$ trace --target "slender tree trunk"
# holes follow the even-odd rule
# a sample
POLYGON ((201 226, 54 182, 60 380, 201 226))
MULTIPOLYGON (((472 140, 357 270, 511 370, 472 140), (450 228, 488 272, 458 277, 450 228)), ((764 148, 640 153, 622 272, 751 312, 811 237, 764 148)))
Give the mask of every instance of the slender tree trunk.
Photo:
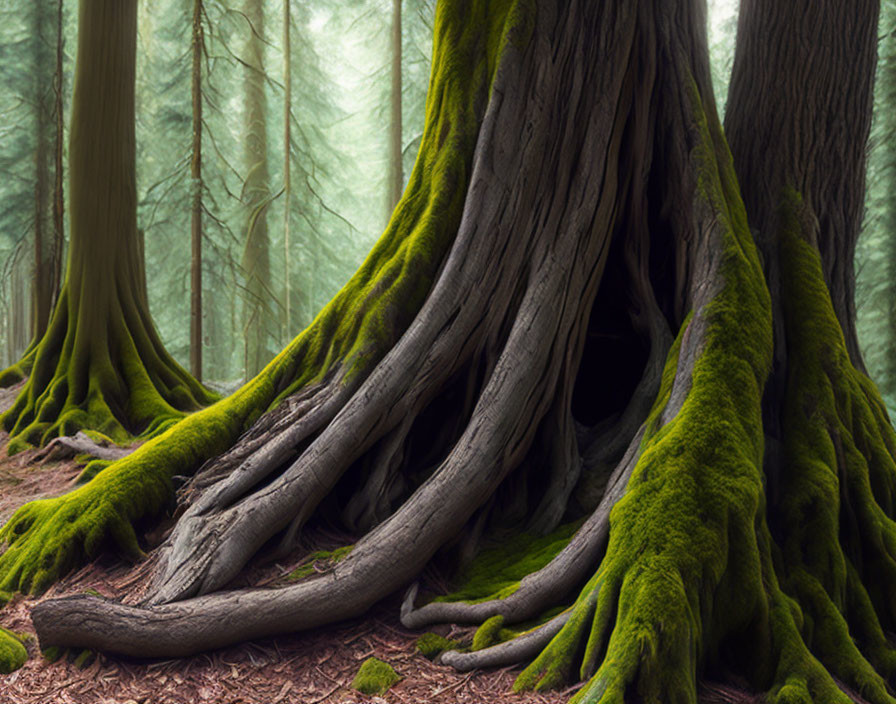
POLYGON ((63 99, 64 87, 64 0, 57 0, 56 13, 56 54, 54 78, 54 116, 55 120, 54 153, 53 223, 53 249, 52 262, 53 292, 52 297, 54 307, 62 286, 62 264, 65 224, 64 167, 64 103, 63 99))
POLYGON ((19 360, 28 346, 28 337, 29 329, 27 304, 29 300, 29 289, 22 277, 21 266, 12 266, 11 311, 9 328, 10 332, 7 344, 8 355, 11 360, 19 360))
POLYGON ((401 197, 403 189, 402 113, 402 0, 393 0, 391 35, 391 85, 389 194, 387 219, 391 214, 401 197))
POLYGON ((192 58, 191 83, 192 103, 192 133, 191 178, 192 199, 191 216, 191 306, 190 329, 190 371, 196 379, 201 380, 202 376, 202 195, 203 188, 202 175, 202 95, 201 68, 204 43, 202 22, 203 6, 202 0, 194 0, 193 9, 191 50, 192 58))
POLYGON ((283 0, 283 10, 284 100, 284 161, 283 165, 284 173, 284 221, 283 225, 284 237, 285 304, 284 317, 284 332, 281 343, 286 344, 292 337, 293 333, 291 315, 292 289, 291 282, 291 266, 290 262, 291 252, 290 230, 291 208, 291 125, 292 103, 291 54, 291 23, 290 0, 283 0))
POLYGON ((54 274, 57 267, 54 257, 55 250, 53 226, 53 204, 51 186, 51 176, 53 113, 52 95, 53 77, 52 28, 53 14, 45 3, 34 3, 33 8, 34 16, 32 81, 36 147, 34 157, 35 174, 33 239, 34 245, 31 318, 31 340, 38 340, 46 330, 54 302, 54 295, 57 285, 54 274))
POLYGON ((244 11, 249 24, 246 46, 245 101, 245 161, 247 174, 244 185, 245 200, 249 212, 243 261, 243 269, 246 277, 245 332, 245 371, 247 379, 253 377, 264 367, 270 357, 268 342, 272 330, 269 303, 272 293, 270 267, 270 250, 266 211, 271 199, 267 161, 267 112, 264 59, 265 13, 263 0, 246 0, 244 11))

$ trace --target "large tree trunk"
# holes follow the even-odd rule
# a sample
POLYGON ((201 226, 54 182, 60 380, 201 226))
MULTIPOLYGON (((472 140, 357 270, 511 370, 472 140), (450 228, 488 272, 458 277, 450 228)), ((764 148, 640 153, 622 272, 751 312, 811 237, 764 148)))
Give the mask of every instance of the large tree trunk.
MULTIPOLYGON (((576 702, 696 702, 698 673, 733 671, 775 702, 849 702, 833 675, 872 702, 893 703, 882 678, 893 674, 896 657, 882 634, 893 626, 892 498, 896 489, 896 440, 872 384, 852 367, 809 228, 815 222, 785 172, 773 206, 760 260, 712 97, 702 3, 697 0, 445 2, 438 7, 427 124, 420 158, 386 232, 353 280, 265 372, 232 398, 188 419, 152 444, 107 469, 77 495, 21 510, 0 534, 11 546, 0 560, 0 586, 42 584, 84 544, 75 536, 53 537, 87 507, 101 506, 120 518, 90 529, 134 546, 129 522, 145 514, 117 497, 141 489, 140 470, 153 490, 227 447, 197 473, 181 497, 190 504, 155 557, 153 582, 144 604, 117 604, 82 596, 43 602, 32 611, 42 645, 82 646, 145 656, 179 655, 357 615, 385 595, 411 583, 442 548, 471 551, 483 533, 552 531, 563 521, 580 520, 548 558, 531 541, 512 571, 520 580, 482 601, 418 604, 416 585, 407 594, 401 617, 409 627, 444 620, 483 623, 471 653, 445 653, 442 661, 462 668, 530 661, 516 687, 545 688, 583 679, 576 702), (363 537, 331 569, 280 589, 222 591, 264 545, 289 549, 309 520, 335 516, 363 537), (499 625, 543 622, 508 642, 491 645, 499 625), (781 383, 781 345, 794 360, 781 383), (196 437, 206 444, 187 457, 181 448, 196 437), (36 569, 46 554, 59 556, 51 570, 36 569), (268 409, 237 442, 236 436, 262 408, 268 409)), ((871 35, 833 15, 834 4, 800 1, 793 14, 825 30, 825 44, 871 35)), ((776 34, 743 21, 742 32, 758 32, 738 71, 773 53, 776 34)))
POLYGON ((11 451, 29 444, 44 444, 55 437, 87 429, 98 431, 121 443, 136 435, 153 433, 210 400, 208 393, 173 361, 165 351, 151 321, 142 285, 144 280, 136 219, 134 88, 136 44, 136 0, 83 0, 80 5, 79 36, 70 145, 71 240, 66 281, 46 332, 35 347, 32 373, 12 408, 2 416, 3 425, 12 435, 11 451))

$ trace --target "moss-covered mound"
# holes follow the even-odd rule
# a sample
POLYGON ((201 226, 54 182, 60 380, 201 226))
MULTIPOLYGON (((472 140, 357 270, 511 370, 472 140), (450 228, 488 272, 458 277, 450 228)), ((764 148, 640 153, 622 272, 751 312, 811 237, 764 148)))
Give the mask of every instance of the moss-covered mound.
POLYGON ((389 664, 371 656, 361 666, 351 685, 352 688, 362 693, 370 695, 382 695, 398 682, 401 678, 389 664))

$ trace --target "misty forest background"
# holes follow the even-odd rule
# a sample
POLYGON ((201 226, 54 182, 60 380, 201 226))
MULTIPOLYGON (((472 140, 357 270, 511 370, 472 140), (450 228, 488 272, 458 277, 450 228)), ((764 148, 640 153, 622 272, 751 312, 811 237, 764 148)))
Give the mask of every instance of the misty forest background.
MULTIPOLYGON (((138 224, 144 238, 149 308, 168 351, 190 370, 191 231, 195 193, 201 197, 202 381, 226 393, 254 374, 305 326, 349 278, 383 230, 395 201, 398 178, 405 184, 415 158, 423 126, 435 0, 201 0, 201 179, 197 179, 192 105, 194 2, 158 0, 139 3, 136 105, 138 224), (399 33, 400 28, 400 91, 394 90, 399 33), (398 161, 397 98, 400 94, 400 169, 398 161)), ((67 136, 77 31, 77 4, 72 0, 0 1, 0 370, 20 359, 39 324, 35 273, 39 258, 45 273, 63 267, 67 233, 67 136)), ((896 0, 884 0, 863 230, 856 257, 858 328, 866 365, 893 414, 896 409, 896 111, 896 0)), ((708 0, 710 50, 720 113, 724 107, 735 42, 737 0, 708 0)))

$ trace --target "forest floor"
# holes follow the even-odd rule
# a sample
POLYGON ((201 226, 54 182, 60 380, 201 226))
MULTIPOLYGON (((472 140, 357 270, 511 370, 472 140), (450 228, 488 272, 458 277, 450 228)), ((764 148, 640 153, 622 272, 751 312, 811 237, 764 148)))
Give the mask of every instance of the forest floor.
MULTIPOLYGON (((401 595, 395 595, 377 605, 365 617, 291 636, 252 642, 187 658, 170 660, 145 660, 99 655, 81 667, 65 657, 51 663, 42 657, 31 625, 30 610, 40 599, 18 595, 0 613, 0 626, 32 635, 26 644, 31 658, 21 670, 0 678, 0 704, 179 704, 208 702, 219 704, 558 704, 567 701, 576 688, 550 693, 513 694, 510 687, 521 668, 458 673, 448 667, 435 664, 416 651, 415 644, 420 634, 401 627, 398 618, 401 595), (390 663, 403 679, 381 697, 368 697, 349 687, 363 660, 373 656, 390 663)), ((70 489, 81 468, 74 460, 33 462, 34 450, 10 457, 5 454, 6 436, 0 433, 0 526, 18 506, 32 499, 61 494, 70 489)), ((122 563, 110 554, 79 570, 49 590, 42 599, 91 590, 110 598, 118 598, 144 583, 146 570, 122 563)), ((758 704, 760 698, 733 687, 702 683, 700 704, 758 704)), ((262 583, 289 570, 302 559, 300 554, 293 560, 255 571, 251 578, 262 583)), ((470 640, 475 629, 444 626, 431 630, 457 640, 470 640)), ((0 394, 0 410, 5 400, 0 394)))

